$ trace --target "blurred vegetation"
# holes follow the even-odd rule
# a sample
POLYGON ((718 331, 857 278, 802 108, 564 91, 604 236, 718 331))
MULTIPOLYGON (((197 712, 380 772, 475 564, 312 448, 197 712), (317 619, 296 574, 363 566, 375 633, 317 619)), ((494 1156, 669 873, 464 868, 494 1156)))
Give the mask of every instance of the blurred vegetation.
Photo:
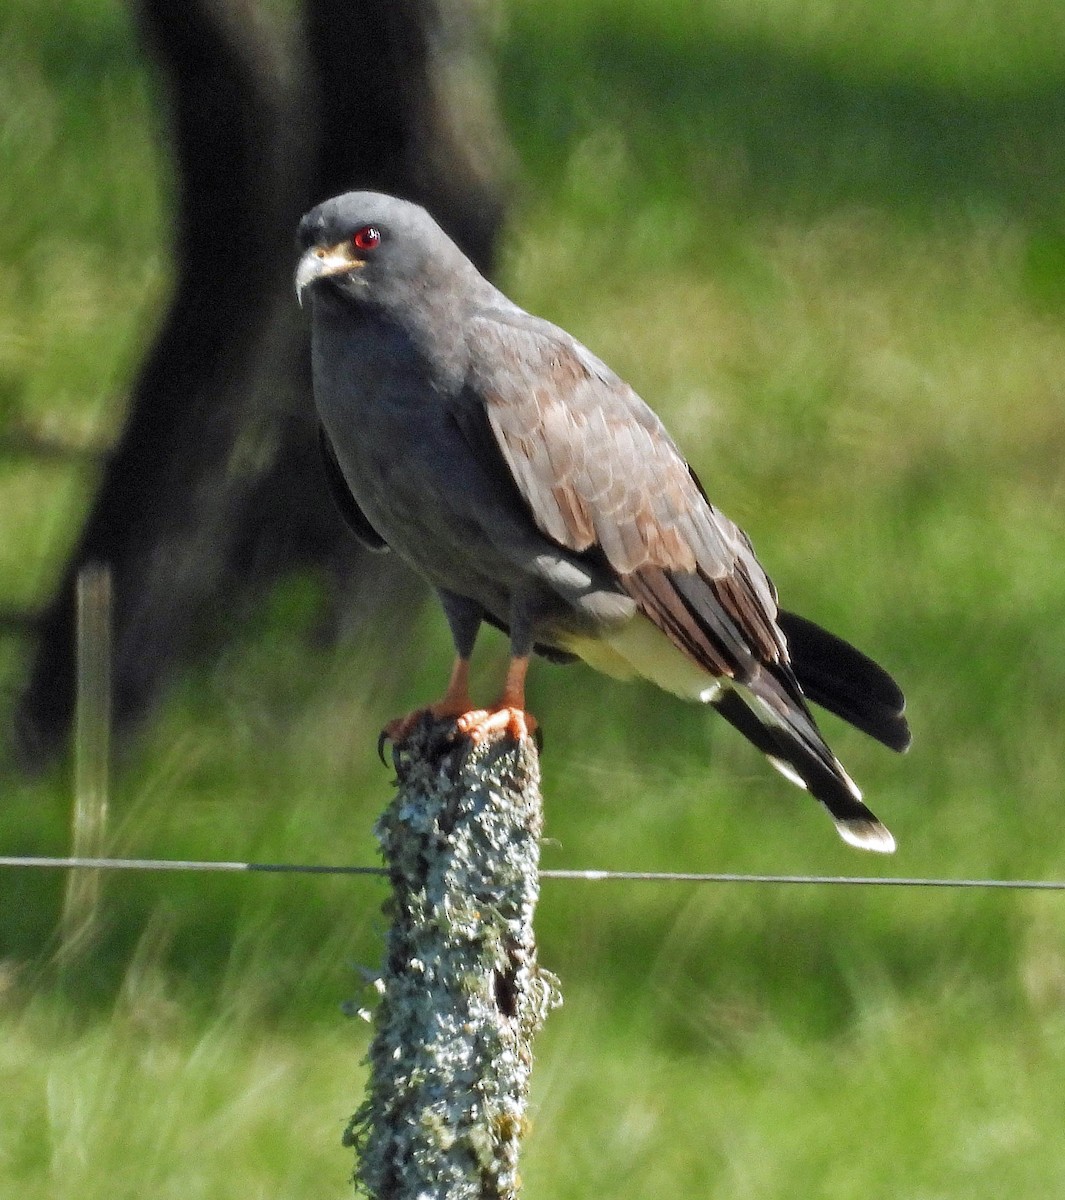
MULTIPOLYGON (((655 692, 540 663, 530 701, 545 725, 546 866, 1065 878, 1060 819, 1065 649, 1065 8, 1048 0, 878 4, 872 0, 510 0, 501 6, 498 79, 521 174, 502 283, 524 305, 566 325, 622 373, 664 415, 716 501, 749 531, 788 605, 840 631, 894 669, 910 695, 915 748, 900 760, 826 718, 835 747, 901 844, 894 861, 872 861, 840 846, 824 816, 711 718, 655 692)), ((525 1173, 529 1197, 671 1193, 725 1197, 1045 1197, 1060 1192, 1065 1052, 1065 911, 1055 895, 545 884, 539 919, 542 959, 562 976, 567 1000, 543 1034, 525 1173)), ((339 1132, 358 1099, 364 1028, 339 1014, 379 954, 381 885, 361 880, 160 876, 106 878, 97 944, 74 970, 53 962, 62 878, 6 871, 0 879, 0 1192, 29 1198, 347 1194, 339 1132)), ((37 604, 47 597, 95 479, 94 459, 41 458, 18 448, 43 437, 88 450, 108 445, 167 286, 167 168, 152 91, 124 9, 110 0, 8 0, 0 11, 0 196, 0 609, 37 604)), ((440 690, 450 656, 442 619, 427 609, 406 645, 379 650, 369 629, 328 654, 314 640, 321 582, 296 578, 203 670, 186 680, 116 773, 107 849, 116 854, 368 863, 389 780, 373 753, 382 720, 440 690)), ((5 772, 0 820, 4 853, 66 853, 71 793, 66 767, 34 783, 5 772)), ((476 666, 479 693, 495 689, 505 647, 488 635, 476 666)), ((12 634, 0 638, 0 683, 13 687, 26 649, 12 634)))

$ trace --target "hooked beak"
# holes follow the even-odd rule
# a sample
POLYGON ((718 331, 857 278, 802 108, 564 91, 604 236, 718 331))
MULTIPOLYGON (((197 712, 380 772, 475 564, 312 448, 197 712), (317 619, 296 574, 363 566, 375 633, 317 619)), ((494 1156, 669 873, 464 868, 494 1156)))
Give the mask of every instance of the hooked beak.
POLYGON ((304 253, 297 267, 294 282, 297 299, 302 308, 303 302, 303 293, 307 287, 321 279, 349 272, 364 265, 363 260, 352 257, 347 243, 341 243, 331 248, 313 247, 304 253))

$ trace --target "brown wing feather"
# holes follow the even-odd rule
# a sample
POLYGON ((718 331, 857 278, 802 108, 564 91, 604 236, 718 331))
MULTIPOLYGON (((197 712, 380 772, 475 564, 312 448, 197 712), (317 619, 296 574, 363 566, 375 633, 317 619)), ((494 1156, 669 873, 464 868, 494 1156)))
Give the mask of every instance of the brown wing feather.
POLYGON ((560 331, 547 338, 537 321, 532 329, 494 322, 482 335, 492 338, 494 353, 477 357, 490 366, 488 375, 477 380, 494 435, 513 477, 542 530, 561 544, 579 552, 598 544, 621 576, 648 566, 692 572, 701 559, 714 574, 730 569, 738 542, 736 527, 710 508, 667 431, 631 388, 560 331), (681 536, 686 519, 696 536, 681 536))
POLYGON ((484 399, 489 426, 514 482, 542 532, 571 551, 600 550, 637 604, 687 655, 713 674, 749 679, 761 664, 786 664, 785 642, 776 624, 775 594, 741 530, 709 503, 700 484, 661 422, 628 385, 564 332, 527 316, 507 313, 502 320, 486 317, 472 328, 473 366, 477 394, 484 399), (479 335, 490 352, 476 354, 479 335))

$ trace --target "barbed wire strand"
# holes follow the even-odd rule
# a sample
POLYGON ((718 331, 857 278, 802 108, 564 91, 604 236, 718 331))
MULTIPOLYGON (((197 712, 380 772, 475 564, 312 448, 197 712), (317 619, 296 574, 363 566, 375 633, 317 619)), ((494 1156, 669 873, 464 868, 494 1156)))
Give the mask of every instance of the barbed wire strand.
MULTIPOLYGON (((923 888, 1046 891, 1065 891, 1065 880, 943 878, 811 875, 580 869, 541 869, 540 879, 557 881, 774 885, 901 887, 923 888)), ((56 856, 0 856, 0 869, 81 869, 127 871, 194 872, 385 876, 388 872, 382 867, 334 864, 263 863, 234 861, 56 856)))

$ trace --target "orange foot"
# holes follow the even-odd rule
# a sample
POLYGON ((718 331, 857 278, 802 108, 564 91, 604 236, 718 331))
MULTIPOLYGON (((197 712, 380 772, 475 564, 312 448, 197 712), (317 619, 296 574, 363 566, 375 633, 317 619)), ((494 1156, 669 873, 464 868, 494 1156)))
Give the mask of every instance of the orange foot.
POLYGON ((388 722, 381 731, 378 741, 378 753, 384 762, 383 747, 385 742, 389 741, 395 746, 401 745, 424 719, 440 720, 446 718, 459 719, 470 711, 471 705, 468 699, 461 706, 446 700, 418 709, 388 722))
POLYGON ((476 745, 496 734, 503 734, 516 741, 535 736, 540 746, 539 726, 535 717, 520 708, 502 707, 491 710, 474 710, 467 705, 465 711, 455 712, 453 706, 440 703, 419 709, 388 722, 379 735, 377 749, 379 757, 384 764, 384 744, 389 741, 397 748, 409 737, 420 722, 427 717, 435 720, 455 718, 457 734, 467 738, 476 745))
POLYGON ((504 734, 517 742, 534 735, 538 728, 538 722, 531 714, 518 707, 504 706, 489 710, 470 710, 457 718, 457 731, 477 744, 496 734, 504 734))
POLYGON ((396 747, 406 740, 421 721, 427 716, 435 719, 458 718, 472 709, 472 702, 469 697, 468 686, 469 660, 456 657, 445 694, 441 700, 433 704, 415 710, 386 724, 378 738, 378 755, 384 761, 383 748, 385 741, 391 741, 396 747))
POLYGON ((502 695, 498 703, 491 709, 474 709, 468 693, 469 661, 460 656, 455 661, 445 695, 440 701, 390 721, 381 732, 378 741, 378 754, 384 762, 383 745, 390 740, 395 748, 400 746, 411 734, 417 725, 427 717, 438 720, 453 718, 456 722, 456 733, 476 744, 495 734, 504 734, 516 741, 537 735, 538 721, 524 710, 524 685, 529 657, 515 657, 510 662, 502 695))

